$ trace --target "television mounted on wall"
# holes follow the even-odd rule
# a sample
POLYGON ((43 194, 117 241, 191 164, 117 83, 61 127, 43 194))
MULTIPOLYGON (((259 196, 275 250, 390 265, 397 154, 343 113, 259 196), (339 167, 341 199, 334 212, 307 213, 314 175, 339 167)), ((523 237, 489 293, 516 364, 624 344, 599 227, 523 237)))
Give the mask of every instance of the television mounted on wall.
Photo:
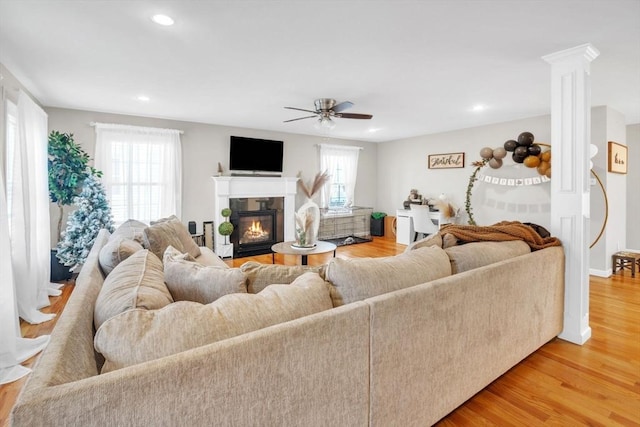
POLYGON ((230 157, 229 168, 231 172, 248 173, 259 173, 263 172, 274 174, 283 172, 283 141, 231 136, 230 139, 230 157))

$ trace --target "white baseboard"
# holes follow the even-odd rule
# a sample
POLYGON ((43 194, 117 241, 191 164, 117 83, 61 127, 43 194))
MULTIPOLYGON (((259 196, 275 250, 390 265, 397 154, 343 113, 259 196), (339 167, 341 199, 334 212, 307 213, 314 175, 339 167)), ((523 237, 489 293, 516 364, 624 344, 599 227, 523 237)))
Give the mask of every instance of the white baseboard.
POLYGON ((612 274, 612 270, 610 269, 605 270, 589 269, 589 274, 595 276, 599 277, 606 278, 610 277, 612 274))

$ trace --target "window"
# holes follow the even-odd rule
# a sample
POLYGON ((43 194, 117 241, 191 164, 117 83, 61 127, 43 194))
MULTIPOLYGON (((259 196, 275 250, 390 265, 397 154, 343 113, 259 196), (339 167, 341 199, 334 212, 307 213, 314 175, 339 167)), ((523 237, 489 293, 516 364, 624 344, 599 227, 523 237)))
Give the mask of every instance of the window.
POLYGON ((181 217, 181 154, 180 131, 175 130, 108 124, 96 124, 96 168, 104 173, 102 181, 108 196, 115 224, 119 225, 129 219, 135 219, 148 223, 159 218, 175 215, 181 217))
POLYGON ((321 144, 319 149, 320 151, 320 162, 321 170, 329 172, 330 178, 328 184, 323 188, 322 195, 322 206, 331 209, 349 208, 354 205, 355 188, 360 147, 321 144))

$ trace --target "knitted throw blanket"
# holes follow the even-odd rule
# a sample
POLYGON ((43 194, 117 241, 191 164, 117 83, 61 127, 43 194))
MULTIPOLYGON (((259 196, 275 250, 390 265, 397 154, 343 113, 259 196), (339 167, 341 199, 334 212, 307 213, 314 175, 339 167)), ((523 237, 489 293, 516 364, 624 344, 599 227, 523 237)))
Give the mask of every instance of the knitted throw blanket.
POLYGON ((561 241, 555 237, 549 237, 543 238, 532 228, 520 222, 514 221, 503 221, 490 226, 481 226, 446 224, 441 227, 440 233, 443 235, 449 233, 459 240, 465 243, 480 241, 503 241, 522 240, 528 244, 532 250, 537 250, 553 246, 561 246, 561 241))

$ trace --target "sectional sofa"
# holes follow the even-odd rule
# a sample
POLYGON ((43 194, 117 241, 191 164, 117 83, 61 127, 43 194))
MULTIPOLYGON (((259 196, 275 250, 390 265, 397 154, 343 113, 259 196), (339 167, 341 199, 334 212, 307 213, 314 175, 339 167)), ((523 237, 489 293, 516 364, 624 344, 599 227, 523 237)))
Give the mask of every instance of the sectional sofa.
POLYGON ((562 330, 564 283, 564 253, 560 246, 533 251, 522 241, 469 243, 444 249, 440 235, 414 246, 402 254, 388 258, 334 259, 323 267, 279 266, 248 263, 239 269, 229 268, 205 247, 196 251, 186 242, 169 235, 172 245, 158 247, 151 234, 137 245, 102 230, 75 284, 75 289, 11 414, 12 426, 164 425, 297 426, 426 426, 436 422, 558 334, 562 330), (105 253, 118 260, 128 250, 128 257, 111 267, 105 253), (114 284, 117 278, 134 278, 129 285, 114 284), (215 290, 206 284, 217 280, 215 290), (117 251, 104 249, 116 245, 117 251), (145 288, 147 279, 154 285, 145 288))

